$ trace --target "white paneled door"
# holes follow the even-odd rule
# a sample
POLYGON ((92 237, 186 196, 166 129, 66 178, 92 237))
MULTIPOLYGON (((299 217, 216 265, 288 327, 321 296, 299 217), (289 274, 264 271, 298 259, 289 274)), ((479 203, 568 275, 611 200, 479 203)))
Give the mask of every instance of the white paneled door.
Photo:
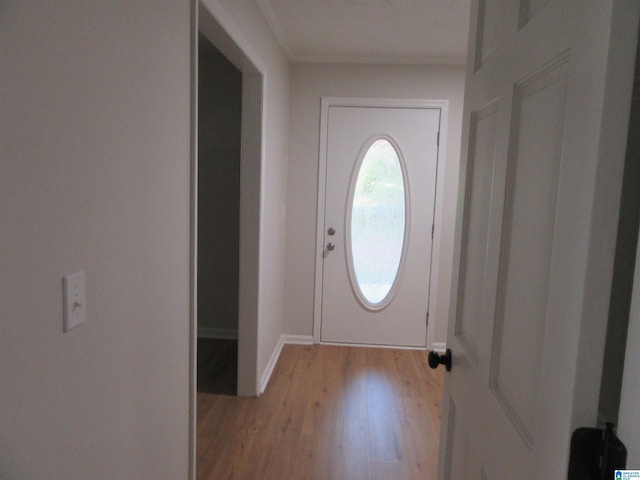
POLYGON ((595 426, 608 309, 628 109, 632 61, 625 46, 636 39, 638 2, 601 0, 571 1, 562 0, 518 1, 477 0, 473 2, 465 103, 461 195, 463 210, 458 220, 459 273, 453 291, 454 312, 449 323, 448 344, 453 354, 452 370, 446 374, 439 479, 447 480, 566 479, 571 431, 580 426, 595 426))
POLYGON ((330 105, 325 113, 326 129, 325 142, 326 164, 325 201, 322 241, 322 269, 321 342, 330 342, 424 347, 426 342, 426 325, 428 304, 432 235, 438 153, 438 135, 441 111, 437 108, 330 105))

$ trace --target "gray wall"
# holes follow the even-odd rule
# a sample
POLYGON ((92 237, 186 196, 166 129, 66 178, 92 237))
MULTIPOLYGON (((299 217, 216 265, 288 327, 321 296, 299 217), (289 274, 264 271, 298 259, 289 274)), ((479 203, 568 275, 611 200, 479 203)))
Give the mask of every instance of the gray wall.
POLYGON ((189 270, 190 94, 190 6, 188 1, 148 0, 127 1, 71 0, 44 2, 3 0, 0 4, 0 110, 0 477, 4 479, 185 479, 188 473, 189 417, 189 270), (86 271, 87 322, 63 335, 62 275, 80 270, 86 271))
POLYGON ((240 176, 240 153, 242 74, 200 34, 201 53, 199 57, 198 168, 198 330, 200 335, 228 335, 238 331, 238 275, 240 176))

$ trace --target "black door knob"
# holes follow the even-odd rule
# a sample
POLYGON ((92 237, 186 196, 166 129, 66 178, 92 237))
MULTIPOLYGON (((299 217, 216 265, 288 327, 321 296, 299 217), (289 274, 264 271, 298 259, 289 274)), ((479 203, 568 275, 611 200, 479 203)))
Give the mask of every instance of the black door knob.
POLYGON ((430 368, 435 369, 441 364, 445 366, 446 371, 450 371, 452 366, 452 357, 451 350, 447 347, 445 354, 439 354, 434 351, 429 352, 428 357, 428 361, 430 368))

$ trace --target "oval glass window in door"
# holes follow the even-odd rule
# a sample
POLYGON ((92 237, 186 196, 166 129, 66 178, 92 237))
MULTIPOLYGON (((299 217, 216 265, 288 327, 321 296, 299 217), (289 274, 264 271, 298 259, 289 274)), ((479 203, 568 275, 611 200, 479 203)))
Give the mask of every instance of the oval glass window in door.
POLYGON ((394 146, 387 138, 378 138, 367 149, 354 176, 355 184, 351 190, 352 205, 348 220, 347 231, 350 235, 350 275, 362 303, 371 308, 382 308, 390 301, 392 290, 398 276, 403 256, 406 227, 406 198, 405 177, 399 154, 394 146))

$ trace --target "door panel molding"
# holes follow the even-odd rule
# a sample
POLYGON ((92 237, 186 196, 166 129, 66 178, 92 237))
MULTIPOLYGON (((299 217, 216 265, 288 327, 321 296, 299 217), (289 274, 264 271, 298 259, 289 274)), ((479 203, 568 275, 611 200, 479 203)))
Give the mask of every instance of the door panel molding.
POLYGON ((490 349, 490 337, 483 333, 483 319, 487 318, 486 309, 483 300, 485 292, 479 292, 469 298, 469 289, 479 281, 483 286, 488 286, 487 271, 487 253, 485 247, 490 232, 488 224, 479 239, 468 234, 476 229, 469 229, 469 223, 481 221, 491 211, 491 189, 494 181, 496 156, 495 145, 499 99, 494 99, 490 103, 471 113, 470 120, 470 134, 465 193, 465 211, 459 275, 460 285, 458 292, 455 325, 455 334, 467 352, 470 360, 477 368, 482 357, 486 357, 490 349), (478 207, 470 209, 472 204, 478 207))
POLYGON ((494 324, 494 353, 491 363, 491 387, 528 446, 534 446, 533 422, 536 415, 535 400, 540 392, 540 372, 547 317, 547 299, 550 282, 556 217, 559 175, 561 167, 569 56, 564 54, 558 61, 553 61, 548 67, 516 84, 513 103, 511 129, 511 151, 508 157, 506 194, 501 244, 502 252, 499 269, 497 309, 494 324))

